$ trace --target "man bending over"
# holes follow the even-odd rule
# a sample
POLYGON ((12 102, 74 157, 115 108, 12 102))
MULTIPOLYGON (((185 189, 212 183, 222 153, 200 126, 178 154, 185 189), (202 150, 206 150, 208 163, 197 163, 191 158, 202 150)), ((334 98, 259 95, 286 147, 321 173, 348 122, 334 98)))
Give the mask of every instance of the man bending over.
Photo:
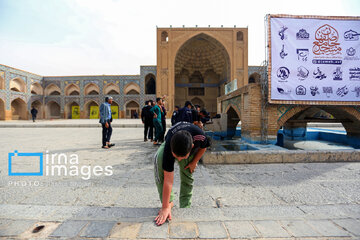
POLYGON ((173 205, 174 196, 172 190, 174 175, 174 164, 176 159, 179 165, 181 185, 180 190, 180 195, 179 199, 180 203, 180 208, 189 208, 191 205, 192 192, 194 180, 192 174, 196 167, 198 162, 206 150, 206 148, 210 146, 210 140, 205 135, 203 131, 197 126, 187 122, 179 122, 171 128, 165 138, 165 142, 160 147, 155 155, 154 167, 155 179, 160 199, 162 203, 162 207, 158 215, 155 219, 156 225, 162 225, 167 219, 171 219, 171 209, 173 205))

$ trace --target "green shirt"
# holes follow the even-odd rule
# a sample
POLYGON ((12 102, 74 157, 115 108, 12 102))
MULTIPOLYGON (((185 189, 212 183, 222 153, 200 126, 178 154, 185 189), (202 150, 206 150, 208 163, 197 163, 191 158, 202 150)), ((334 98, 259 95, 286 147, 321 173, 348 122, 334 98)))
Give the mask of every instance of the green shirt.
POLYGON ((157 118, 153 118, 156 119, 161 122, 161 110, 159 106, 157 105, 155 105, 155 106, 151 108, 150 112, 157 115, 157 118))

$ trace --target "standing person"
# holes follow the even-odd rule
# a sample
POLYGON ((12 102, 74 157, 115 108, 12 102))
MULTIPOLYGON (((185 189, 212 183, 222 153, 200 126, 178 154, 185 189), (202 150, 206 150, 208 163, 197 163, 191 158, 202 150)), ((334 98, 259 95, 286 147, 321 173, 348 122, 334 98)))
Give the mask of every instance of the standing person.
POLYGON ((161 142, 165 141, 164 140, 164 138, 166 130, 166 114, 165 101, 163 98, 162 101, 161 108, 162 112, 161 119, 162 127, 163 131, 162 129, 161 142))
POLYGON ((31 113, 33 122, 35 122, 36 118, 38 112, 36 108, 33 106, 31 110, 31 113))
POLYGON ((108 149, 116 144, 110 144, 110 139, 112 134, 112 130, 111 123, 112 121, 111 104, 113 100, 114 99, 110 96, 111 97, 105 97, 105 102, 101 104, 100 109, 100 119, 99 121, 102 125, 102 148, 108 149))
POLYGON ((152 107, 151 106, 151 102, 146 100, 145 105, 142 109, 141 116, 142 122, 144 125, 144 142, 148 141, 147 137, 152 140, 153 136, 152 134, 153 130, 153 119, 152 114, 150 111, 152 107))
POLYGON ((174 167, 175 161, 179 164, 180 178, 181 182, 179 199, 180 203, 180 208, 189 208, 191 205, 192 192, 194 180, 193 175, 198 162, 205 152, 207 147, 211 145, 210 139, 206 137, 204 132, 199 128, 191 123, 183 122, 179 122, 169 129, 165 142, 160 147, 155 155, 154 169, 155 179, 160 200, 162 203, 162 207, 155 219, 157 225, 162 225, 167 219, 171 219, 171 209, 173 205, 174 196, 172 190, 174 178, 174 167))
POLYGON ((136 110, 135 111, 133 115, 134 118, 137 119, 138 119, 138 114, 136 110))
POLYGON ((180 121, 186 122, 193 123, 193 111, 192 111, 194 107, 192 103, 190 101, 186 101, 184 107, 180 109, 179 110, 176 123, 177 122, 182 122, 180 121))
POLYGON ((156 104, 150 111, 153 115, 153 124, 155 128, 155 136, 153 144, 156 145, 158 145, 158 141, 161 141, 162 131, 163 131, 162 126, 161 114, 162 110, 161 108, 162 100, 161 98, 156 98, 156 104))
POLYGON ((173 113, 171 118, 171 122, 172 126, 176 124, 177 116, 179 110, 179 106, 175 106, 175 109, 173 113))

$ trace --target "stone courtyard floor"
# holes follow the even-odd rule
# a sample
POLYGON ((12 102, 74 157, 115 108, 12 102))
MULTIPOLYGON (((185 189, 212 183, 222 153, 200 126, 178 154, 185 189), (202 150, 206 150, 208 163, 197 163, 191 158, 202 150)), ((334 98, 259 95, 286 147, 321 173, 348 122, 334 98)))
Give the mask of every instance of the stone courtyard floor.
MULTIPOLYGON (((62 128, 0 128, 0 238, 7 239, 40 238, 53 239, 147 239, 151 238, 162 239, 176 238, 227 239, 360 239, 360 162, 347 163, 266 164, 244 165, 199 165, 195 172, 195 182, 192 209, 180 209, 176 198, 172 222, 159 227, 154 225, 153 220, 160 206, 154 179, 152 157, 157 149, 149 142, 142 142, 143 130, 139 128, 114 128, 112 142, 117 145, 110 150, 100 149, 101 128, 62 128), (97 174, 93 172, 90 179, 85 180, 78 176, 8 176, 8 152, 33 152, 64 153, 69 159, 71 154, 77 154, 79 159, 77 166, 89 166, 92 170, 107 166, 113 166, 113 175, 97 174), (39 231, 35 233, 31 232, 37 227, 39 231)), ((174 190, 177 197, 179 192, 179 175, 176 167, 174 190)), ((21 157, 12 162, 14 168, 21 167, 21 157)))

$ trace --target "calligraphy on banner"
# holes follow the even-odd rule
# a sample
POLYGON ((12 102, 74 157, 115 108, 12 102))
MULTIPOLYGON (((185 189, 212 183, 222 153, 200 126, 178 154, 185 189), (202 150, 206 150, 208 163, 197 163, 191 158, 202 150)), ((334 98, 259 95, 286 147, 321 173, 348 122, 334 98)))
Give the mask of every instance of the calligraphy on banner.
POLYGON ((360 55, 360 19, 351 19, 341 20, 337 19, 320 17, 275 17, 270 16, 270 27, 271 37, 269 38, 271 72, 269 80, 271 81, 270 100, 309 101, 360 101, 360 55))

